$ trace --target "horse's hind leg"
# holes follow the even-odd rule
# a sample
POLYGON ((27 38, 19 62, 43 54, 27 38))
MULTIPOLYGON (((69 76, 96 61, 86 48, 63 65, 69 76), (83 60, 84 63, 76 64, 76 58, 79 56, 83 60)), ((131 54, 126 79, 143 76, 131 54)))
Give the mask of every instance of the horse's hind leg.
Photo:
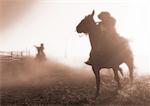
POLYGON ((96 78, 96 86, 97 88, 95 97, 97 97, 99 95, 100 83, 100 77, 99 70, 101 70, 97 67, 92 66, 92 68, 96 78))
POLYGON ((133 81, 133 75, 134 67, 133 58, 129 58, 127 62, 126 63, 129 69, 130 75, 129 74, 131 82, 133 81))
POLYGON ((113 68, 114 74, 115 76, 114 77, 118 84, 118 88, 121 89, 121 86, 119 77, 118 72, 118 68, 113 68))

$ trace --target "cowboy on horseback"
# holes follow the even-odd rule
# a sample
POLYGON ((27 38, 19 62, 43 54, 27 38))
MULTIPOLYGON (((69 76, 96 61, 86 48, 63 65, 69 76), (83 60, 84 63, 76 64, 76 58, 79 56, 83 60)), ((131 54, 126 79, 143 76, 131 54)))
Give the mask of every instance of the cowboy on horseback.
POLYGON ((46 57, 44 51, 44 44, 42 42, 41 44, 38 48, 38 46, 35 46, 37 50, 36 60, 37 59, 39 61, 45 61, 46 59, 46 57))
POLYGON ((126 64, 129 70, 129 76, 131 80, 132 83, 133 79, 134 65, 134 60, 131 48, 130 47, 128 40, 126 38, 119 36, 115 29, 115 20, 109 13, 103 12, 99 15, 99 16, 101 20, 98 24, 95 21, 93 17, 95 12, 94 11, 83 19, 81 21, 76 27, 76 31, 79 33, 83 33, 89 36, 89 40, 91 45, 91 50, 89 59, 86 63, 91 66, 95 76, 96 82, 96 93, 95 97, 97 97, 99 95, 100 83, 100 70, 104 68, 111 69, 113 69, 114 73, 114 78, 118 84, 118 88, 121 88, 120 79, 118 73, 118 69, 121 73, 120 69, 120 65, 124 63, 126 64))
MULTIPOLYGON (((107 50, 105 50, 105 53, 101 54, 107 56, 110 54, 111 51, 111 54, 116 54, 114 53, 118 52, 119 49, 117 49, 121 47, 119 46, 123 44, 126 48, 126 46, 128 43, 128 41, 120 36, 117 32, 115 27, 116 23, 116 19, 114 17, 113 18, 109 12, 102 12, 97 16, 101 21, 95 24, 97 25, 97 26, 101 35, 104 35, 104 43, 107 43, 107 45, 105 45, 105 48, 107 48, 107 50), (122 40, 119 39, 121 38, 122 40)), ((90 60, 90 59, 84 63, 88 64, 86 65, 91 65, 90 60)))

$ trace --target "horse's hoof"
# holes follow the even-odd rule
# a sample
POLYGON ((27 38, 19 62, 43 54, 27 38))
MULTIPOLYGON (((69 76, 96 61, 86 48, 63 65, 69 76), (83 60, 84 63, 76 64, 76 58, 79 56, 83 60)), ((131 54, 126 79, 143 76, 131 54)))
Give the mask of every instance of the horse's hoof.
POLYGON ((95 99, 101 94, 97 93, 95 95, 95 99))

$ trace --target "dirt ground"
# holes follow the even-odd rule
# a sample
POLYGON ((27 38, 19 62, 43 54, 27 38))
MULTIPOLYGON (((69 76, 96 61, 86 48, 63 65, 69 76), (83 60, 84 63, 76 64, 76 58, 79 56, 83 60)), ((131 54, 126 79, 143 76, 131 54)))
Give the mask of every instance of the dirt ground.
POLYGON ((2 106, 9 105, 9 106, 14 105, 20 106, 25 105, 46 105, 55 106, 53 105, 61 106, 63 105, 68 106, 72 105, 77 106, 91 106, 95 105, 108 106, 150 106, 150 75, 144 76, 136 76, 132 85, 129 81, 128 76, 121 77, 122 90, 117 90, 117 84, 114 80, 112 71, 107 71, 103 70, 101 73, 101 77, 100 94, 98 98, 94 100, 94 95, 96 90, 95 83, 94 75, 90 67, 74 68, 68 66, 60 63, 50 61, 43 63, 38 63, 31 59, 22 59, 24 60, 8 61, 10 62, 1 63, 0 78, 1 83, 0 86, 1 104, 2 106))

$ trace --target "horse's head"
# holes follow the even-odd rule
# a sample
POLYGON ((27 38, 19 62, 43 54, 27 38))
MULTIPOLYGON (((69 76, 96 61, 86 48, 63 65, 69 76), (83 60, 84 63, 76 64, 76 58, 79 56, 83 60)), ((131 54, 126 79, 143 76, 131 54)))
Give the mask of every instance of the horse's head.
POLYGON ((79 33, 86 33, 86 34, 90 32, 88 31, 90 31, 93 26, 94 28, 95 22, 93 18, 95 11, 94 13, 94 9, 92 13, 93 14, 91 14, 87 16, 84 16, 86 17, 82 20, 81 21, 78 25, 77 24, 76 31, 79 33))

